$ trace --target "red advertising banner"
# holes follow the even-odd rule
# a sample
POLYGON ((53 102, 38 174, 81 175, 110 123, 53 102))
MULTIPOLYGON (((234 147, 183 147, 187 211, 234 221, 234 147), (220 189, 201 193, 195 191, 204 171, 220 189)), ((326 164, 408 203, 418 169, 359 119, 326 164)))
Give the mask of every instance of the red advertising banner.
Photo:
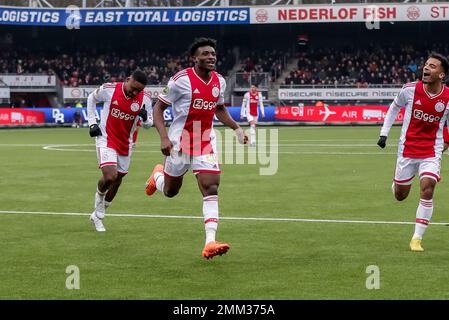
MULTIPOLYGON (((389 106, 372 105, 360 106, 331 106, 326 105, 322 106, 287 106, 277 107, 275 113, 275 119, 278 121, 295 121, 314 122, 337 123, 348 123, 352 122, 373 123, 383 122, 389 107, 389 106)), ((396 118, 396 122, 402 122, 404 116, 404 112, 403 108, 396 118)))
POLYGON ((44 112, 27 110, 17 109, 0 109, 0 125, 4 125, 17 124, 21 125, 24 124, 41 124, 45 123, 45 116, 44 112))
POLYGON ((280 23, 303 23, 356 22, 366 22, 369 29, 377 28, 376 23, 383 22, 408 21, 412 22, 421 21, 446 21, 449 16, 449 7, 447 2, 435 3, 419 4, 414 3, 388 4, 376 4, 370 5, 362 4, 307 5, 277 6, 255 6, 250 8, 250 24, 257 24, 280 23))

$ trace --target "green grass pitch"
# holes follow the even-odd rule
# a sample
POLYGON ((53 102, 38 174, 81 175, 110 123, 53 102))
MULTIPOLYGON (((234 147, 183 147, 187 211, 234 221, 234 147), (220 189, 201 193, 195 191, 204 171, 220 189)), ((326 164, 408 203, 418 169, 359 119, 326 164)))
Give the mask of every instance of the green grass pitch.
MULTIPOLYGON (((384 224, 325 222, 313 221, 318 219, 337 220, 414 222, 419 196, 416 179, 409 198, 402 202, 394 201, 390 188, 395 164, 399 127, 393 128, 386 148, 382 150, 376 146, 379 127, 272 127, 263 129, 279 130, 278 169, 276 175, 259 175, 260 164, 223 164, 219 193, 221 218, 217 239, 231 244, 231 250, 225 255, 208 261, 200 256, 204 239, 202 219, 155 218, 127 216, 110 216, 105 219, 106 233, 96 233, 86 215, 59 215, 31 214, 25 212, 89 214, 93 209, 93 195, 100 172, 97 168, 93 142, 86 129, 44 129, 0 130, 0 299, 449 299, 449 274, 446 269, 449 258, 449 228, 444 225, 430 225, 423 241, 424 253, 412 253, 407 248, 414 228, 412 224, 384 224), (76 265, 80 271, 80 290, 66 289, 66 267, 76 265), (380 289, 366 289, 367 269, 371 265, 378 266, 380 273, 380 289), (312 221, 244 220, 224 219, 233 217, 252 218, 285 218, 308 219, 312 221)), ((180 194, 171 200, 158 195, 147 197, 144 192, 144 183, 154 165, 162 160, 156 130, 141 130, 129 173, 107 214, 202 216, 202 199, 192 173, 187 174, 180 194)), ((449 222, 449 162, 445 153, 442 165, 442 182, 437 186, 433 222, 449 222)))

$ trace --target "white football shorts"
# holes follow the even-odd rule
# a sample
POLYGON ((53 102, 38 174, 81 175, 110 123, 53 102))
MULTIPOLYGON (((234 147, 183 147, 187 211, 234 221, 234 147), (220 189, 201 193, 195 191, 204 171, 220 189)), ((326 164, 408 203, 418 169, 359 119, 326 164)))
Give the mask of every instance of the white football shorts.
POLYGON ((115 149, 107 147, 107 142, 105 137, 101 136, 97 137, 96 141, 97 161, 98 159, 99 168, 102 168, 106 166, 115 165, 118 172, 123 174, 127 174, 129 169, 131 157, 131 149, 129 152, 128 156, 118 155, 115 149))
POLYGON ((194 156, 183 153, 179 151, 173 151, 170 156, 165 157, 164 166, 164 174, 165 174, 171 177, 178 177, 183 176, 190 168, 194 174, 203 173, 212 173, 219 174, 221 173, 217 155, 213 153, 204 155, 194 156))
POLYGON ((438 182, 442 179, 440 177, 441 161, 441 157, 426 158, 422 159, 408 158, 399 156, 397 160, 394 179, 394 183, 401 185, 408 185, 412 184, 413 179, 418 172, 420 179, 424 178, 424 177, 433 179, 438 182))

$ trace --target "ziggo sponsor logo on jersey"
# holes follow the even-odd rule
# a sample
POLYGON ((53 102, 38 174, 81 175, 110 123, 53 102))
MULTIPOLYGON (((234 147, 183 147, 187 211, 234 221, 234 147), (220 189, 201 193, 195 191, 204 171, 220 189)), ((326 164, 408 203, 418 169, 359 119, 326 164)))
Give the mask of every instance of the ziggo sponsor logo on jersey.
POLYGON ((432 122, 436 122, 440 121, 441 117, 426 113, 425 113, 421 110, 415 109, 413 112, 414 119, 421 120, 432 123, 432 122))
POLYGON ((217 102, 207 101, 206 101, 202 99, 195 99, 192 104, 193 108, 198 109, 211 110, 217 107, 217 102))
POLYGON ((120 109, 113 108, 111 111, 111 115, 114 117, 124 120, 134 120, 136 116, 128 114, 119 110, 120 109))

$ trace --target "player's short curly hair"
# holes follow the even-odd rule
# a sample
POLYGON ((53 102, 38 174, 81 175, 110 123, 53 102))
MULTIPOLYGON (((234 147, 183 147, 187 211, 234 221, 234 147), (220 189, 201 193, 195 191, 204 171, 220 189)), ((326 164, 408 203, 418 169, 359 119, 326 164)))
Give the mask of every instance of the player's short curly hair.
POLYGON ((206 46, 210 46, 215 49, 216 49, 216 45, 217 41, 214 39, 202 37, 195 39, 195 40, 191 45, 189 48, 189 54, 191 57, 195 56, 196 52, 198 48, 206 46))
POLYGON ((428 58, 433 58, 439 60, 446 76, 448 75, 449 65, 449 61, 447 57, 441 54, 436 52, 431 52, 428 58))
POLYGON ((148 81, 147 75, 141 70, 139 68, 132 73, 132 78, 138 82, 145 86, 147 85, 148 81))

